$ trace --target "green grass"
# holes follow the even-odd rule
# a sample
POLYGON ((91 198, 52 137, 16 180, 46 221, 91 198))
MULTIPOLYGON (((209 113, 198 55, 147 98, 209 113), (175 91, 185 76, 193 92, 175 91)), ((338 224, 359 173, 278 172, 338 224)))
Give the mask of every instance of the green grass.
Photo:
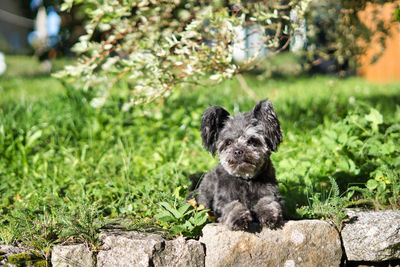
MULTIPOLYGON (((178 89, 165 101, 135 108, 127 112, 119 111, 123 102, 114 96, 101 111, 91 108, 80 91, 66 91, 60 82, 37 71, 38 63, 28 58, 7 56, 8 72, 0 78, 0 242, 11 243, 20 240, 45 256, 52 245, 71 235, 96 245, 97 229, 117 218, 128 218, 127 227, 151 230, 168 227, 154 217, 159 211, 161 202, 182 205, 189 174, 211 169, 218 162, 202 147, 199 129, 201 114, 209 105, 222 105, 233 113, 248 111, 256 104, 234 79, 218 85, 178 89)), ((378 189, 371 187, 369 199, 377 198, 373 204, 365 205, 374 208, 391 208, 400 206, 400 202, 385 203, 384 197, 393 197, 389 190, 398 192, 399 151, 399 131, 384 135, 388 127, 400 124, 400 83, 374 84, 359 78, 339 79, 327 76, 270 79, 245 75, 248 85, 260 99, 267 97, 274 102, 284 133, 284 141, 273 158, 282 191, 292 218, 326 216, 344 206, 366 198, 366 194, 356 192, 340 206, 336 199, 349 195, 348 187, 356 185, 365 190, 365 183, 376 176, 377 170, 391 182, 384 191, 390 195, 377 197, 378 189), (342 133, 346 128, 346 136, 354 136, 363 142, 375 142, 374 135, 382 137, 377 141, 390 143, 393 149, 381 156, 366 152, 356 154, 360 147, 352 148, 339 137, 342 133), (371 113, 371 106, 384 116, 378 132, 374 132, 371 123, 364 117, 371 113), (349 114, 355 114, 367 131, 359 133, 349 121, 349 114), (392 168, 396 171, 391 176, 384 171, 384 167, 392 168), (331 190, 331 185, 336 181, 339 192, 331 190), (379 164, 378 158, 388 161, 379 164), (313 212, 320 208, 323 212, 313 212)), ((64 62, 56 62, 60 67, 64 62)))
MULTIPOLYGON (((36 58, 23 56, 6 56, 7 72, 2 76, 0 76, 0 104, 11 101, 20 103, 26 101, 30 102, 41 99, 54 96, 63 92, 64 88, 56 79, 50 79, 48 73, 42 70, 42 66, 36 58)), ((63 60, 58 60, 53 62, 53 69, 56 71, 61 69, 69 61, 63 60)))

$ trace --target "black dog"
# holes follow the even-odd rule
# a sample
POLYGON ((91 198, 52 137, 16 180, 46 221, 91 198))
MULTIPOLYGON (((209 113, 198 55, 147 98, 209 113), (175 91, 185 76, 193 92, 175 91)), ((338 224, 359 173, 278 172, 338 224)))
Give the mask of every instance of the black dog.
POLYGON ((247 229, 251 222, 257 222, 264 226, 274 228, 282 222, 284 205, 282 197, 280 196, 274 168, 270 159, 271 152, 276 151, 278 146, 282 141, 282 135, 280 124, 271 102, 264 100, 255 105, 253 111, 232 117, 224 108, 217 106, 209 107, 203 114, 201 124, 201 133, 203 146, 214 155, 216 151, 221 161, 216 167, 204 176, 198 187, 193 193, 198 203, 213 211, 218 221, 226 225, 232 230, 247 229))

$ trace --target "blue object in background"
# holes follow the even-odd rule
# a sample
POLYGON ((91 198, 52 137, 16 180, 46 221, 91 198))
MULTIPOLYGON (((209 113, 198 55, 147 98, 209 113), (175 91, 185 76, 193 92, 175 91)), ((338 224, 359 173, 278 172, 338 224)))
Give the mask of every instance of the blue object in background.
POLYGON ((47 43, 49 47, 54 47, 57 43, 59 39, 58 38, 58 34, 60 30, 61 19, 57 12, 55 10, 53 6, 47 8, 47 20, 46 24, 48 37, 48 41, 47 43))
MULTIPOLYGON (((47 8, 45 16, 45 24, 42 24, 45 29, 45 35, 40 36, 37 29, 33 31, 28 34, 28 42, 33 46, 39 46, 36 44, 45 44, 46 46, 51 48, 56 46, 59 40, 59 34, 61 22, 61 18, 53 6, 47 8)), ((43 2, 36 0, 32 0, 31 5, 32 7, 32 2, 35 2, 35 5, 43 2)), ((39 12, 41 10, 39 7, 39 12)), ((38 17, 35 18, 38 20, 38 17)))
POLYGON ((33 10, 37 8, 42 5, 42 0, 31 0, 30 4, 30 8, 33 10))

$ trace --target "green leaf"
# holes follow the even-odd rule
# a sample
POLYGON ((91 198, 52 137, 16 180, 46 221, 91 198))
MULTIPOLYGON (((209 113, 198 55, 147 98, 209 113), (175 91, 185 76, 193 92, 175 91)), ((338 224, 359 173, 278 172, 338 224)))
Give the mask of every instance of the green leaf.
POLYGON ((346 196, 349 201, 353 196, 355 191, 348 191, 347 194, 347 196, 346 196))
POLYGON ((346 144, 347 140, 348 142, 348 137, 346 133, 342 133, 342 135, 341 133, 338 139, 339 143, 343 144, 342 145, 346 144))
POLYGON ((42 132, 43 131, 39 130, 37 131, 32 134, 28 136, 27 140, 26 147, 31 147, 31 146, 37 139, 41 137, 42 133, 42 132))
POLYGON ((207 210, 205 211, 203 211, 196 214, 192 223, 197 226, 198 226, 202 225, 206 223, 208 218, 207 217, 207 210))
POLYGON ((178 211, 182 216, 183 217, 189 213, 191 212, 191 210, 192 206, 188 203, 185 203, 183 206, 178 209, 178 211))
POLYGON ((392 125, 388 128, 386 130, 385 135, 387 135, 391 133, 397 133, 395 132, 399 133, 400 131, 400 124, 394 124, 392 125))
POLYGON ((185 231, 185 227, 182 225, 174 225, 174 226, 170 228, 170 232, 173 234, 180 234, 185 231))
POLYGON ((345 172, 349 171, 349 162, 345 159, 347 158, 342 158, 338 160, 337 166, 340 170, 345 172))
POLYGON ((383 117, 376 109, 372 108, 369 114, 365 116, 365 118, 366 120, 371 122, 372 123, 372 127, 373 131, 377 132, 378 130, 378 125, 383 123, 383 117))
POLYGON ((395 11, 394 14, 394 16, 395 20, 400 22, 400 6, 398 6, 395 11))
POLYGON ((351 136, 352 137, 348 138, 346 145, 351 148, 356 148, 361 147, 365 144, 360 140, 357 138, 359 137, 351 136))
POLYGON ((169 203, 165 202, 161 202, 160 205, 166 210, 170 213, 177 219, 181 218, 182 216, 182 215, 179 211, 172 207, 169 203))
POLYGON ((189 230, 189 232, 193 230, 194 226, 193 225, 190 221, 185 221, 184 225, 183 225, 188 232, 189 230))
POLYGON ((174 222, 175 220, 175 219, 169 212, 165 211, 160 211, 162 212, 157 213, 154 217, 161 221, 166 222, 174 222))
POLYGON ((385 191, 386 187, 386 183, 384 181, 380 180, 378 181, 376 182, 378 182, 378 186, 377 188, 380 193, 385 191))
POLYGON ((326 132, 325 130, 325 134, 331 139, 336 140, 337 138, 337 134, 336 132, 331 130, 327 130, 326 132))
POLYGON ((377 188, 379 184, 378 183, 375 179, 371 179, 367 181, 366 186, 366 187, 372 191, 373 190, 377 188))
POLYGON ((321 139, 322 144, 327 148, 331 150, 335 150, 336 146, 337 148, 337 143, 334 141, 336 140, 331 138, 333 137, 323 136, 321 139))
POLYGON ((387 155, 388 155, 396 151, 396 145, 392 142, 394 141, 390 140, 389 141, 385 143, 381 146, 381 150, 382 154, 387 155))

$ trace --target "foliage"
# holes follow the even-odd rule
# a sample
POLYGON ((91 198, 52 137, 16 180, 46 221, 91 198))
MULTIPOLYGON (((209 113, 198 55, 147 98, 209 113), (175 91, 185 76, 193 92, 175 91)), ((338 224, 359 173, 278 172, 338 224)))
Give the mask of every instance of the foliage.
MULTIPOLYGON (((128 1, 104 0, 100 2, 96 0, 85 1, 90 20, 86 27, 86 33, 74 47, 75 52, 82 55, 81 60, 74 66, 69 66, 56 75, 76 84, 76 87, 95 91, 95 96, 91 101, 92 106, 98 107, 103 105, 111 93, 111 88, 124 77, 123 90, 116 93, 126 100, 122 110, 126 110, 135 104, 152 102, 156 98, 169 95, 172 89, 183 84, 197 84, 202 76, 208 75, 211 80, 219 81, 232 77, 239 69, 232 61, 234 43, 239 39, 235 31, 235 26, 259 25, 263 32, 267 30, 273 34, 265 36, 265 42, 268 47, 277 48, 282 34, 288 35, 294 26, 289 17, 289 11, 294 7, 301 18, 309 0, 294 0, 282 5, 272 1, 258 1, 254 2, 242 1, 128 1)), ((81 0, 70 0, 64 2, 63 9, 69 9, 75 4, 81 4, 81 0)), ((261 51, 248 61, 254 61, 261 51)))
MULTIPOLYGON (((344 118, 325 129, 319 129, 313 133, 312 142, 318 150, 307 153, 316 164, 312 164, 310 159, 300 163, 299 170, 301 171, 302 165, 306 165, 307 170, 304 174, 305 188, 310 200, 309 206, 298 210, 300 214, 312 217, 319 216, 327 216, 339 224, 344 215, 342 210, 347 207, 371 207, 375 209, 382 209, 387 208, 396 209, 400 207, 399 173, 400 161, 399 136, 400 138, 399 109, 396 114, 397 118, 391 122, 385 122, 381 113, 365 104, 360 103, 344 118), (321 195, 324 191, 316 193, 314 187, 326 187, 326 180, 324 176, 328 178, 332 187, 327 195, 321 195)), ((280 167, 287 168, 287 162, 280 162, 280 167)), ((295 163, 297 159, 292 159, 295 163)))
POLYGON ((394 19, 397 21, 400 21, 400 6, 398 6, 395 11, 394 15, 394 19))
POLYGON ((84 198, 82 199, 80 204, 78 201, 78 205, 74 204, 65 206, 63 210, 58 214, 58 219, 61 229, 60 238, 65 239, 70 239, 74 237, 76 241, 89 243, 95 250, 97 244, 97 240, 100 233, 101 228, 106 225, 104 220, 101 215, 101 211, 95 203, 91 203, 90 199, 84 198))
MULTIPOLYGON (((75 66, 69 66, 56 75, 75 88, 93 92, 90 96, 91 106, 101 107, 112 94, 119 95, 124 101, 123 110, 127 110, 136 104, 153 102, 157 98, 170 96, 172 90, 178 89, 184 86, 188 88, 209 79, 217 82, 232 77, 239 72, 254 67, 264 49, 263 45, 259 46, 258 52, 241 64, 237 65, 232 60, 234 48, 240 40, 236 29, 249 27, 258 28, 259 32, 266 33, 264 42, 270 56, 288 47, 293 32, 306 31, 307 40, 305 50, 300 52, 306 60, 305 68, 320 64, 325 60, 334 60, 333 67, 338 66, 337 71, 354 71, 358 57, 364 53, 374 35, 378 33, 380 43, 383 49, 385 39, 389 32, 389 24, 385 23, 378 11, 372 13, 376 27, 372 29, 367 27, 358 13, 369 4, 381 5, 390 1, 377 0, 361 1, 334 0, 324 1, 300 0, 284 1, 279 4, 275 1, 178 1, 140 1, 128 0, 124 1, 110 0, 96 1, 67 0, 62 6, 65 11, 75 6, 82 5, 89 18, 86 28, 86 33, 74 47, 74 51, 82 56, 75 66), (306 26, 302 25, 304 17, 307 21, 306 26)), ((249 48, 256 50, 257 43, 249 48)))
POLYGON ((59 230, 55 216, 54 210, 50 208, 52 200, 47 198, 45 202, 38 198, 33 198, 32 201, 18 207, 11 211, 8 217, 3 219, 2 224, 7 224, 8 235, 13 237, 7 240, 9 244, 13 243, 18 240, 20 242, 27 248, 34 252, 39 256, 48 260, 50 255, 50 251, 53 245, 57 242, 58 238, 59 230))
POLYGON ((297 209, 300 216, 310 218, 321 218, 333 222, 339 230, 341 227, 341 223, 347 216, 347 215, 344 209, 347 207, 349 200, 346 196, 340 198, 340 191, 338 186, 335 180, 331 177, 329 177, 331 184, 331 188, 326 196, 324 193, 326 192, 314 192, 312 186, 307 187, 307 194, 309 197, 309 201, 308 206, 303 206, 297 209))
POLYGON ((186 237, 197 238, 201 235, 201 230, 206 223, 209 222, 208 215, 209 210, 205 210, 204 207, 199 207, 193 206, 189 203, 185 203, 175 207, 171 206, 168 202, 161 202, 160 204, 161 210, 154 216, 161 221, 168 224, 167 225, 170 229, 170 234, 173 236, 178 235, 182 235, 186 237))

